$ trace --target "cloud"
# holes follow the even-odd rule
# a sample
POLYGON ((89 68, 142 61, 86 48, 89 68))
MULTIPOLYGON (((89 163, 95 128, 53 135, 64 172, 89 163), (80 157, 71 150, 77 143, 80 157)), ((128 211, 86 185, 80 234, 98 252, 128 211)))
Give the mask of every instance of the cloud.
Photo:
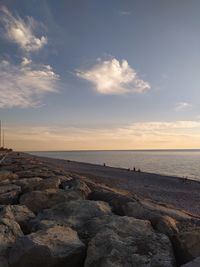
POLYGON ((14 148, 18 150, 26 149, 27 150, 46 150, 95 149, 142 149, 165 148, 199 148, 200 140, 200 121, 176 121, 172 122, 168 121, 154 121, 150 122, 136 122, 122 127, 106 128, 99 128, 61 127, 33 127, 27 128, 22 126, 18 128, 6 128, 7 143, 14 148))
POLYGON ((179 102, 177 103, 176 104, 175 110, 177 111, 181 111, 186 109, 192 105, 186 102, 179 102))
POLYGON ((58 86, 59 76, 55 74, 51 66, 47 65, 37 64, 32 63, 32 61, 24 57, 20 65, 16 65, 4 60, 0 62, 0 108, 15 107, 25 107, 36 106, 39 104, 42 97, 45 93, 51 92, 55 92, 58 86))
POLYGON ((20 46, 20 48, 27 52, 29 52, 36 51, 40 49, 46 44, 47 44, 47 37, 44 36, 38 37, 34 35, 33 31, 38 27, 39 23, 38 23, 31 17, 27 17, 26 21, 22 20, 19 16, 15 17, 10 13, 6 7, 1 7, 0 9, 1 13, 0 16, 0 20, 3 24, 5 28, 6 32, 6 38, 10 41, 16 43, 20 46))
POLYGON ((91 68, 87 70, 79 70, 76 72, 77 76, 86 80, 90 82, 94 85, 97 92, 103 94, 117 94, 136 93, 141 93, 150 89, 149 83, 139 79, 137 74, 135 70, 129 66, 127 60, 122 60, 121 64, 117 59, 113 58, 115 59, 104 61, 98 60, 98 63, 91 68))

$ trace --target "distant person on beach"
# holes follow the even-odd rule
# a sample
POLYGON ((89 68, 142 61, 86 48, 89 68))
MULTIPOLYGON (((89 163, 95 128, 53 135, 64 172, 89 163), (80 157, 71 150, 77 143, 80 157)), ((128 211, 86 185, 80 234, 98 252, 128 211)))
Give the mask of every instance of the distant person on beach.
POLYGON ((135 166, 133 169, 134 173, 136 170, 135 166))
POLYGON ((105 167, 106 165, 104 162, 103 166, 105 167))

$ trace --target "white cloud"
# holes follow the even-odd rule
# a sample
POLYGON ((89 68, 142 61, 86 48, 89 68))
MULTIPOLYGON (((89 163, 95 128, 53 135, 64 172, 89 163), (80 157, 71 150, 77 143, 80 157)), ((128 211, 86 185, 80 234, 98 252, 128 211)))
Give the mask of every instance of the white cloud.
POLYGON ((32 61, 24 57, 20 65, 16 65, 4 60, 0 62, 0 108, 11 107, 22 107, 37 106, 40 102, 41 98, 44 93, 51 92, 55 92, 57 88, 58 84, 59 76, 55 74, 53 70, 49 65, 33 64, 32 61))
POLYGON ((29 128, 21 126, 18 128, 7 128, 7 142, 14 148, 20 150, 24 149, 29 150, 53 150, 60 149, 58 150, 83 149, 137 149, 170 148, 199 148, 200 140, 200 121, 176 121, 172 122, 164 121, 138 122, 122 127, 106 128, 87 128, 65 127, 31 127, 29 128))
POLYGON ((76 72, 77 76, 82 78, 92 83, 95 87, 96 91, 102 94, 118 94, 133 93, 138 92, 136 93, 141 93, 150 89, 150 84, 147 82, 140 79, 139 78, 135 70, 129 66, 127 60, 122 60, 121 64, 117 59, 113 58, 115 59, 104 61, 98 60, 98 63, 91 68, 87 70, 79 70, 76 72))
POLYGON ((176 104, 175 110, 177 111, 181 111, 186 109, 192 105, 186 102, 179 102, 177 103, 176 104))
POLYGON ((47 37, 43 36, 39 37, 35 36, 33 32, 38 25, 38 24, 33 18, 29 17, 28 16, 26 21, 22 20, 19 16, 15 17, 10 13, 6 7, 2 7, 0 8, 1 14, 0 21, 2 22, 6 30, 6 36, 9 40, 18 44, 24 51, 28 52, 35 51, 41 49, 46 43, 47 45, 47 37))

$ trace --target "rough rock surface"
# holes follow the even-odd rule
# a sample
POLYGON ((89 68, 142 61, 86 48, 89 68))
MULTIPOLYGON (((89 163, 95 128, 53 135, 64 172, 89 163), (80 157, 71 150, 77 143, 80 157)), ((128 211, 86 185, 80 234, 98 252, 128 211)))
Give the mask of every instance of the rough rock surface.
POLYGON ((153 225, 157 223, 163 216, 168 216, 173 218, 176 220, 186 221, 187 220, 191 220, 191 216, 184 212, 176 209, 172 209, 172 208, 162 205, 157 204, 149 201, 143 200, 139 200, 141 201, 134 201, 127 203, 126 207, 124 209, 124 213, 125 215, 134 217, 140 219, 145 219, 150 220, 153 225))
POLYGON ((13 180, 17 178, 17 175, 10 171, 4 170, 0 170, 0 182, 4 180, 13 180))
POLYGON ((185 232, 180 233, 175 236, 173 240, 173 243, 175 251, 177 258, 179 264, 183 264, 188 262, 191 261, 197 257, 200 257, 200 229, 196 229, 196 230, 185 232))
POLYGON ((200 257, 196 258, 194 260, 183 265, 180 267, 199 267, 200 265, 200 257))
POLYGON ((91 267, 95 266, 102 267, 112 267, 116 266, 121 267, 138 267, 136 266, 144 267, 148 266, 157 267, 170 267, 175 266, 175 262, 172 250, 171 244, 167 236, 160 234, 156 234, 152 232, 145 233, 145 232, 137 233, 139 234, 134 236, 126 235, 121 235, 112 230, 106 229, 98 233, 89 243, 87 254, 87 256, 84 267, 91 267))
POLYGON ((39 191, 35 191, 29 192, 25 194, 20 197, 20 203, 26 205, 29 209, 35 213, 37 213, 43 210, 51 207, 57 204, 68 201, 78 199, 80 199, 80 197, 77 193, 72 191, 68 192, 65 191, 60 189, 47 189, 49 190, 39 191))
POLYGON ((21 193, 21 187, 20 187, 16 185, 9 184, 5 185, 1 185, 0 188, 0 205, 7 204, 16 204, 18 201, 19 194, 21 193))
POLYGON ((4 205, 0 206, 0 217, 16 221, 20 226, 24 234, 28 232, 28 228, 29 222, 30 220, 35 218, 35 216, 33 212, 28 209, 25 205, 4 205))
POLYGON ((93 219, 91 218, 102 216, 107 214, 111 214, 111 209, 110 207, 107 203, 100 201, 78 200, 76 201, 65 202, 55 206, 50 209, 47 209, 40 213, 38 215, 35 220, 35 224, 40 223, 41 220, 48 220, 55 221, 61 223, 65 223, 69 225, 73 228, 77 230, 81 229, 88 220, 93 219))
POLYGON ((73 267, 79 267, 83 266, 83 262, 85 257, 85 246, 79 239, 76 232, 68 227, 56 226, 46 230, 40 231, 17 239, 15 246, 10 250, 9 255, 9 263, 11 267, 29 267, 27 266, 36 267, 64 267, 68 266, 73 267))
POLYGON ((39 183, 39 182, 43 181, 43 179, 39 177, 34 177, 30 178, 26 178, 15 180, 14 179, 13 183, 21 187, 23 193, 30 192, 30 191, 34 191, 37 186, 39 183))
POLYGON ((61 184, 61 186, 64 190, 69 191, 74 191, 78 194, 83 198, 87 198, 88 196, 91 192, 90 188, 82 181, 80 179, 72 178, 73 179, 63 181, 61 184))
POLYGON ((22 236, 23 234, 18 223, 12 220, 7 219, 3 218, 3 220, 1 217, 0 222, 0 256, 4 256, 6 254, 6 250, 12 245, 13 245, 17 237, 22 236))

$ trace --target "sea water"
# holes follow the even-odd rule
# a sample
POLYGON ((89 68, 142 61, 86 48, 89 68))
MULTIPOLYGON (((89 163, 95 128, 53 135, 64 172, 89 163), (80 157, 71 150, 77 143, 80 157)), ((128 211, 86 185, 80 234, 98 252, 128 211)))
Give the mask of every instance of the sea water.
POLYGON ((98 164, 105 164, 113 167, 128 168, 132 169, 135 167, 136 169, 140 168, 142 171, 161 174, 173 176, 186 177, 192 179, 200 180, 200 150, 134 150, 121 150, 119 151, 56 151, 34 152, 30 152, 33 154, 38 156, 42 156, 54 158, 61 159, 98 164))

